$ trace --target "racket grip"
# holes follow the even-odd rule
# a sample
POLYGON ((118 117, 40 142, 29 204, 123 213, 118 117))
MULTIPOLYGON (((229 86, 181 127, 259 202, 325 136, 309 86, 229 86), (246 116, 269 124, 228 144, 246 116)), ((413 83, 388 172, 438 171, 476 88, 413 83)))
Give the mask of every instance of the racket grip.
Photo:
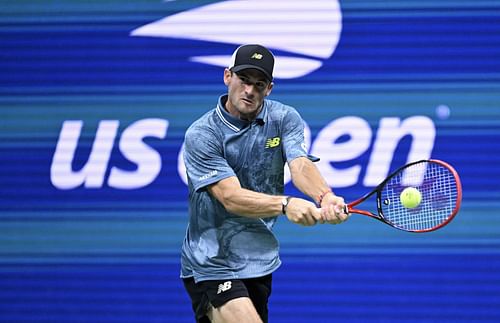
MULTIPOLYGON (((346 214, 349 214, 349 208, 347 204, 345 204, 343 208, 343 212, 346 214)), ((322 209, 321 208, 317 208, 317 211, 320 212, 321 212, 322 209)))

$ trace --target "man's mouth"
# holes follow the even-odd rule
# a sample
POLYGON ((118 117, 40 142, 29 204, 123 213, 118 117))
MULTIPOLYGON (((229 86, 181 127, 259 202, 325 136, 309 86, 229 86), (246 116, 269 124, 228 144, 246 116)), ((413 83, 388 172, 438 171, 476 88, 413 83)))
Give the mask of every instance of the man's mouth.
POLYGON ((240 99, 247 104, 253 104, 253 100, 245 98, 240 99))

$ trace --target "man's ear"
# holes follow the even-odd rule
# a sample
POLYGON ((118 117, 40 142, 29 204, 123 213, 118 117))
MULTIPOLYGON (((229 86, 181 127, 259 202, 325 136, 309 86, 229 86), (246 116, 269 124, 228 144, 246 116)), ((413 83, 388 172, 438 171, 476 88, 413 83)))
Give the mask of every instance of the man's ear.
POLYGON ((227 68, 225 68, 223 76, 224 83, 227 87, 229 85, 232 74, 232 72, 227 68))
POLYGON ((266 92, 265 96, 269 96, 273 88, 274 83, 272 82, 271 82, 268 87, 266 91, 266 92))

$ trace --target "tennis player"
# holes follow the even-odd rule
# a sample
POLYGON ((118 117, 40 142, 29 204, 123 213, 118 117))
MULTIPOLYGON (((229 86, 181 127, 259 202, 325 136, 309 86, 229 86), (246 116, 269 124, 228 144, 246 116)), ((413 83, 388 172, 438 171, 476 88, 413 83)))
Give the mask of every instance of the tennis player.
POLYGON ((194 122, 185 133, 184 160, 188 176, 189 196, 189 222, 182 249, 181 278, 190 297, 197 322, 268 322, 268 300, 271 293, 272 274, 280 265, 277 240, 272 231, 278 216, 283 214, 293 223, 309 226, 319 223, 339 224, 349 217, 343 213, 344 199, 334 194, 313 163, 314 157, 307 154, 304 142, 304 122, 295 109, 279 102, 266 99, 273 87, 274 55, 266 48, 259 45, 242 45, 235 50, 230 66, 224 70, 223 78, 229 92, 219 98, 216 107, 194 122), (294 185, 315 202, 301 198, 284 195, 284 169, 285 161, 289 166, 294 185))

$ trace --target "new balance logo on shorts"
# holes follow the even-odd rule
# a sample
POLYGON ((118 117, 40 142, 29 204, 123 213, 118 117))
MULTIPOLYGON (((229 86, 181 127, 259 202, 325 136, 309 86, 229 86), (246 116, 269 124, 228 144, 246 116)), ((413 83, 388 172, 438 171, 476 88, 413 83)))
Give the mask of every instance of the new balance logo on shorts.
POLYGON ((232 282, 230 281, 228 281, 222 284, 219 284, 217 294, 219 294, 226 291, 231 289, 232 287, 232 282))

